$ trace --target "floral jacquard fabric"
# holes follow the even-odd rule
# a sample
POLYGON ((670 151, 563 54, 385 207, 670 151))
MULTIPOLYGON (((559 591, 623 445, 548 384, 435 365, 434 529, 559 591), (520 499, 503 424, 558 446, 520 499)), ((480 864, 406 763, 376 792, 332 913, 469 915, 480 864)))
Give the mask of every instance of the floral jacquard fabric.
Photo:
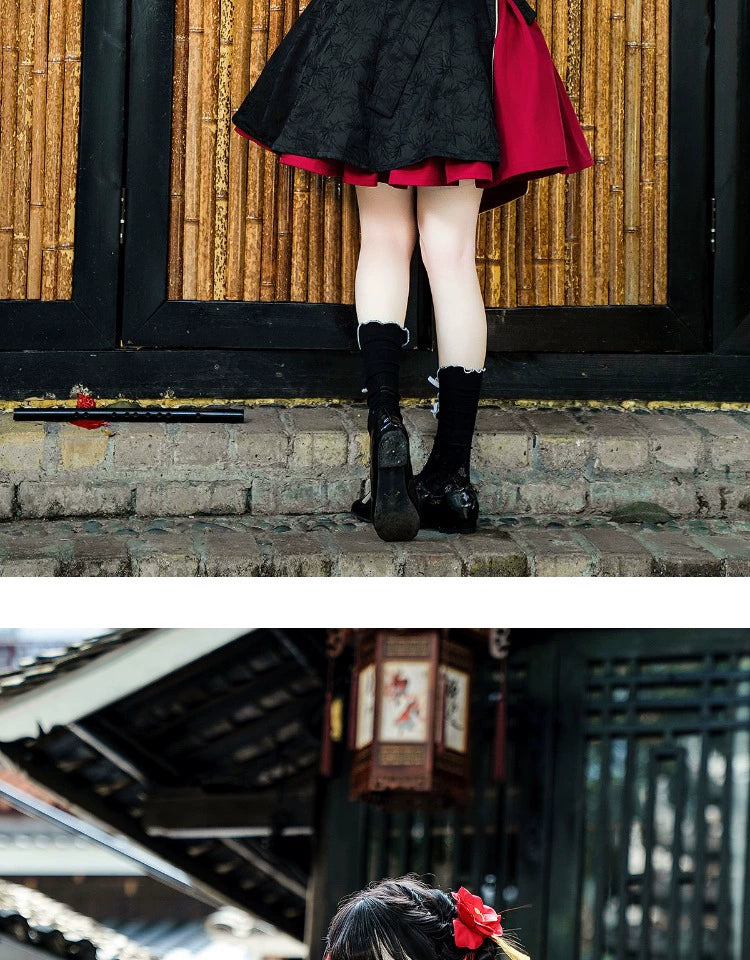
MULTIPOLYGON (((367 170, 393 169, 435 156, 471 161, 499 162, 499 147, 493 114, 492 55, 495 21, 493 0, 312 0, 270 56, 269 61, 231 120, 239 129, 279 153, 335 158, 367 170)), ((533 20, 533 9, 521 0, 517 3, 528 23, 533 20)))

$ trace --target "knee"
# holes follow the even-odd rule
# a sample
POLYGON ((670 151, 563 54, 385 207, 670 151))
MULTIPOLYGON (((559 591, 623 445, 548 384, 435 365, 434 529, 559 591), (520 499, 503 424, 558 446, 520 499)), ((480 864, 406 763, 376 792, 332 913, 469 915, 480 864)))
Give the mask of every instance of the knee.
POLYGON ((476 265, 476 237, 474 231, 468 236, 465 231, 453 229, 437 218, 423 217, 418 224, 421 257, 428 274, 438 275, 446 271, 452 271, 464 264, 476 265))
POLYGON ((408 262, 411 258, 417 239, 417 230, 415 221, 390 217, 361 224, 361 247, 369 252, 376 253, 385 257, 397 257, 408 262))

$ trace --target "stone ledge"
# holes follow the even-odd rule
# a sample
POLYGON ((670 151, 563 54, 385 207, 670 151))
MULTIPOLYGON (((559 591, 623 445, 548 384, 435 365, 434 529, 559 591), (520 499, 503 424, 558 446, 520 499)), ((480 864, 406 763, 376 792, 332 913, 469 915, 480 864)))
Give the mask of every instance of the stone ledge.
MULTIPOLYGON (((363 491, 369 445, 364 405, 248 408, 244 424, 116 424, 89 431, 66 424, 15 423, 9 413, 0 414, 0 519, 69 517, 250 514, 259 518, 283 514, 314 514, 342 511, 363 491)), ((633 516, 632 505, 641 502, 666 510, 675 517, 750 520, 750 413, 736 411, 658 413, 607 409, 531 409, 483 406, 479 411, 472 464, 483 512, 505 518, 550 514, 583 518, 633 516)), ((427 407, 407 407, 404 416, 410 432, 415 470, 422 467, 437 424, 427 407)))
POLYGON ((556 518, 483 521, 473 536, 447 536, 424 530, 411 543, 386 544, 378 538, 371 527, 343 514, 316 517, 280 516, 262 519, 234 516, 201 519, 178 517, 86 520, 16 521, 0 524, 0 575, 7 576, 468 576, 497 577, 542 576, 750 576, 750 522, 700 521, 670 521, 664 524, 614 523, 602 519, 586 522, 556 518))

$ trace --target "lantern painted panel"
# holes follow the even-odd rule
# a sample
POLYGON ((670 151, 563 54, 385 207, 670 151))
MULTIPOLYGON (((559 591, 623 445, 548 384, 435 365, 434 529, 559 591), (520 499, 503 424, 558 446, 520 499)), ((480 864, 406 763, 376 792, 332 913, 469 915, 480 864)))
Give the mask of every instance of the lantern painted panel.
POLYGON ((382 669, 382 676, 379 737, 380 741, 415 742, 427 742, 427 718, 429 699, 429 681, 430 663, 418 661, 392 660, 384 662, 382 669))

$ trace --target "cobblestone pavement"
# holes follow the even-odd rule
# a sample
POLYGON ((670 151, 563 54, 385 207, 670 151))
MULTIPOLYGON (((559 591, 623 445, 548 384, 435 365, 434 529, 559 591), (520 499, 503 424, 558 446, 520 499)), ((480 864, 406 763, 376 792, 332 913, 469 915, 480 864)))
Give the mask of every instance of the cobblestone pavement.
POLYGON ((12 521, 0 524, 0 575, 9 576, 624 576, 750 576, 750 521, 682 520, 655 524, 520 518, 483 520, 475 536, 448 536, 425 530, 411 543, 389 544, 379 540, 370 525, 356 521, 348 513, 315 517, 255 517, 81 519, 12 521))

